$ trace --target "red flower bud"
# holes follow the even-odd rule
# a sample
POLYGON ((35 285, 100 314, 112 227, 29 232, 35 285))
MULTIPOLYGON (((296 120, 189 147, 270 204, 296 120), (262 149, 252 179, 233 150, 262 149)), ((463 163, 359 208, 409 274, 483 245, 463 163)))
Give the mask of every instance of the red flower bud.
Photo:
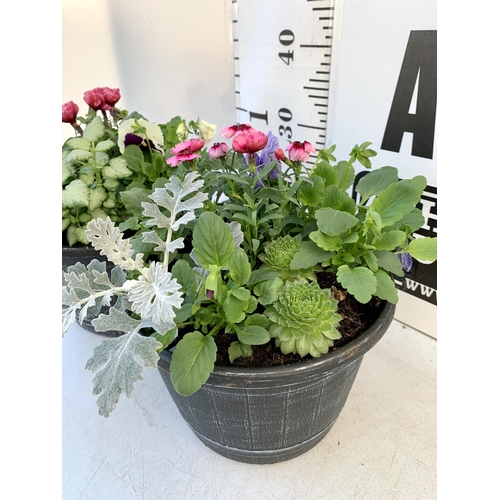
POLYGON ((62 105, 62 122, 65 123, 75 123, 79 108, 73 101, 70 101, 62 105))
POLYGON ((274 151, 274 156, 276 160, 281 161, 285 161, 286 159, 284 152, 281 148, 279 148, 274 151))
POLYGON ((119 88, 113 89, 106 87, 99 87, 94 89, 86 91, 83 97, 84 101, 93 109, 96 111, 101 110, 111 110, 115 105, 121 97, 119 88))

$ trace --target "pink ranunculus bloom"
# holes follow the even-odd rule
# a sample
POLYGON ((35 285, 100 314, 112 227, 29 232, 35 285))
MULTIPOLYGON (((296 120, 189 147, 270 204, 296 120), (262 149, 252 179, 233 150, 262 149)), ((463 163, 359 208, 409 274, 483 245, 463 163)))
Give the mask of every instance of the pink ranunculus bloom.
POLYGON ((282 161, 286 160, 286 158, 284 152, 282 148, 277 148, 274 152, 274 156, 277 161, 282 161))
POLYGON ((229 139, 239 132, 247 132, 255 130, 249 125, 247 124, 236 124, 229 127, 224 128, 221 132, 222 137, 223 136, 227 139, 229 139))
POLYGON ((286 149, 289 153, 290 160, 295 161, 306 161, 309 157, 310 153, 316 153, 316 151, 311 143, 304 141, 305 142, 293 141, 286 149))
POLYGON ((101 110, 111 110, 115 105, 121 97, 119 88, 113 89, 106 87, 97 87, 84 93, 83 99, 90 107, 96 111, 101 110))
POLYGON ((232 144, 233 148, 236 152, 241 153, 253 154, 263 149, 266 145, 268 141, 268 135, 253 129, 244 133, 238 133, 234 136, 232 144))
POLYGON ((229 149, 228 145, 225 143, 218 143, 218 142, 213 144, 213 145, 209 150, 209 156, 212 160, 215 159, 223 157, 226 155, 229 149))
POLYGON ((73 101, 70 101, 62 105, 62 122, 67 123, 75 123, 79 108, 73 101))
POLYGON ((204 140, 195 138, 197 139, 186 140, 181 142, 171 149, 171 153, 176 155, 166 160, 168 164, 173 166, 177 166, 180 162, 184 161, 188 161, 200 156, 201 155, 194 153, 201 149, 204 145, 204 140))

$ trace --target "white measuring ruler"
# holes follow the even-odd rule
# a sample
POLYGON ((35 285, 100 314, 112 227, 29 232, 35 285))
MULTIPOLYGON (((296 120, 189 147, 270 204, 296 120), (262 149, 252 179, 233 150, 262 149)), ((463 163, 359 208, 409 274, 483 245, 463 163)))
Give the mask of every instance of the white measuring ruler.
MULTIPOLYGON (((279 138, 283 150, 292 141, 309 141, 317 150, 331 146, 326 143, 331 70, 334 15, 335 0, 233 0, 233 37, 237 123, 250 123, 255 128, 266 133, 270 131, 279 138)), ((314 154, 308 162, 313 164, 314 154)))

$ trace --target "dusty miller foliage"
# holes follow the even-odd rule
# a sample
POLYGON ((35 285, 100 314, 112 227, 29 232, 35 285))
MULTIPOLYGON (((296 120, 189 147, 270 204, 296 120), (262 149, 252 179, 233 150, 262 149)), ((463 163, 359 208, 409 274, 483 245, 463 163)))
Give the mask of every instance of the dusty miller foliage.
POLYGON ((93 354, 85 367, 96 374, 93 380, 93 393, 99 396, 97 400, 100 414, 107 417, 115 408, 122 392, 129 398, 136 382, 143 379, 143 367, 156 368, 162 343, 156 339, 167 334, 172 338, 176 333, 175 317, 183 302, 181 287, 168 268, 169 254, 184 246, 183 237, 175 237, 180 228, 195 218, 195 209, 202 208, 209 195, 199 192, 204 183, 196 172, 189 172, 182 181, 175 176, 162 188, 158 188, 149 196, 154 203, 142 202, 144 216, 149 217, 147 226, 167 229, 166 240, 161 239, 154 229, 144 235, 144 239, 155 243, 164 253, 164 261, 146 265, 141 254, 134 255, 130 241, 124 237, 110 218, 92 220, 84 233, 97 251, 115 265, 108 276, 105 263, 93 260, 87 267, 80 263, 70 267, 63 275, 62 323, 64 336, 72 322, 79 321, 80 325, 84 318, 100 311, 102 306, 109 306, 109 314, 102 314, 91 322, 96 331, 121 330, 125 335, 104 341, 93 350, 93 354), (159 336, 144 336, 139 332, 145 328, 152 328, 159 336), (138 276, 134 279, 126 279, 127 273, 138 276))

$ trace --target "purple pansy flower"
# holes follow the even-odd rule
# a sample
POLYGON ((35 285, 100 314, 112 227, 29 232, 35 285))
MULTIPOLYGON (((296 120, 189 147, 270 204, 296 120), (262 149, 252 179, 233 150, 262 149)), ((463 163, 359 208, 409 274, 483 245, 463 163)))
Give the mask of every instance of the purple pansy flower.
POLYGON ((413 263, 413 259, 411 255, 406 252, 401 254, 397 254, 397 256, 401 262, 403 271, 408 272, 411 270, 413 263))

